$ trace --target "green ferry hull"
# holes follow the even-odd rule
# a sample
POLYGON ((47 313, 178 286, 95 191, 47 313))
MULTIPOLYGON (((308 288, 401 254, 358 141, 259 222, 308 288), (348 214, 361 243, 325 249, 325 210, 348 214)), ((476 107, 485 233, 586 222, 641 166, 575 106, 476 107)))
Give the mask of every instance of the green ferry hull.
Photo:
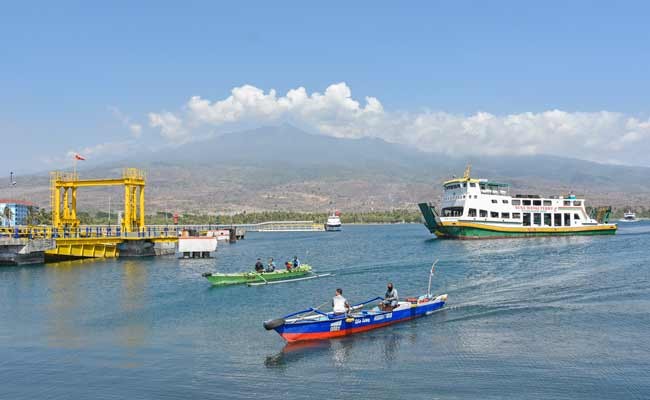
POLYGON ((612 235, 616 233, 617 227, 615 224, 601 224, 592 226, 570 227, 508 227, 496 226, 472 222, 441 222, 432 206, 427 203, 420 203, 419 206, 424 218, 424 223, 431 233, 435 234, 438 238, 462 239, 516 238, 558 236, 573 236, 612 235))
POLYGON ((308 265, 303 265, 290 272, 285 270, 280 270, 272 272, 266 272, 262 273, 250 272, 227 274, 216 273, 214 274, 204 274, 204 277, 214 285, 220 286, 255 283, 262 283, 281 280, 289 280, 303 277, 311 273, 311 267, 308 265))
POLYGON ((617 229, 608 229, 564 231, 542 231, 508 232, 492 230, 488 228, 462 227, 444 226, 446 227, 438 227, 436 231, 432 232, 438 237, 442 238, 457 239, 468 239, 513 238, 538 237, 559 236, 582 236, 605 235, 614 235, 617 229))

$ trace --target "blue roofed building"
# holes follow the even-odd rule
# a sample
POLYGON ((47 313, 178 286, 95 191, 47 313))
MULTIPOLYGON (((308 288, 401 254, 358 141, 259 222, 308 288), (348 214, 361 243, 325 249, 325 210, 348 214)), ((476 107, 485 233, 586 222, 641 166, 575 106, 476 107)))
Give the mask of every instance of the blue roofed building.
POLYGON ((34 210, 34 207, 32 203, 25 201, 10 199, 0 199, 0 226, 5 227, 11 227, 19 225, 27 225, 27 221, 30 209, 34 210))

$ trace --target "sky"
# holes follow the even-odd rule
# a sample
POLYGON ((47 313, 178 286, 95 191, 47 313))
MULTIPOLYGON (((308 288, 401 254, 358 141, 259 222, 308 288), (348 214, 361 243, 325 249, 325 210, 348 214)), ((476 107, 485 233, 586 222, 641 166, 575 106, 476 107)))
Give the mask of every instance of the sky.
POLYGON ((377 137, 426 151, 462 155, 552 154, 601 162, 650 166, 650 35, 648 2, 566 1, 522 2, 518 1, 324 2, 235 2, 155 1, 89 3, 90 2, 11 2, 3 5, 0 15, 0 134, 4 143, 12 143, 2 158, 3 169, 19 173, 68 167, 75 151, 93 162, 122 158, 129 151, 173 146, 248 127, 290 123, 312 133, 342 137, 377 137))

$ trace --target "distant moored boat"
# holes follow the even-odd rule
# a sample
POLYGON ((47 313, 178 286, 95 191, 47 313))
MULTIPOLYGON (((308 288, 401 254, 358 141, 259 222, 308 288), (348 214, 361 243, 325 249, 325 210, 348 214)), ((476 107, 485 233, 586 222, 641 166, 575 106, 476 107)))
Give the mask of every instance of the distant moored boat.
POLYGON ((638 220, 636 217, 635 213, 630 210, 628 210, 628 211, 624 213, 624 217, 618 221, 625 222, 637 222, 638 220))
POLYGON ((328 231, 340 231, 341 229, 341 224, 340 215, 341 215, 339 211, 335 211, 332 215, 329 216, 325 225, 325 230, 328 231))

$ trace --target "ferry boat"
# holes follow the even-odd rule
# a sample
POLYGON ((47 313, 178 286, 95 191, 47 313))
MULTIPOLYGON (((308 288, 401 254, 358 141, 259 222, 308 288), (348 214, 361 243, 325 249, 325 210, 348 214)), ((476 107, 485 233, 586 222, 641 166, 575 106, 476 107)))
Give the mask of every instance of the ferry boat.
POLYGON ((471 166, 468 166, 463 177, 450 180, 443 183, 443 195, 440 212, 430 203, 420 203, 419 207, 423 215, 426 225, 430 232, 441 238, 470 239, 576 235, 594 235, 615 234, 618 225, 608 222, 612 207, 600 207, 588 213, 585 204, 585 200, 574 195, 542 197, 538 195, 518 194, 511 196, 509 184, 495 182, 485 179, 470 178, 471 166))
POLYGON ((618 221, 625 222, 637 222, 636 216, 635 213, 630 210, 628 210, 628 211, 624 213, 624 217, 618 221))
POLYGON ((341 224, 340 215, 341 215, 339 211, 335 211, 332 215, 329 216, 325 225, 325 230, 328 231, 341 231, 341 224))

